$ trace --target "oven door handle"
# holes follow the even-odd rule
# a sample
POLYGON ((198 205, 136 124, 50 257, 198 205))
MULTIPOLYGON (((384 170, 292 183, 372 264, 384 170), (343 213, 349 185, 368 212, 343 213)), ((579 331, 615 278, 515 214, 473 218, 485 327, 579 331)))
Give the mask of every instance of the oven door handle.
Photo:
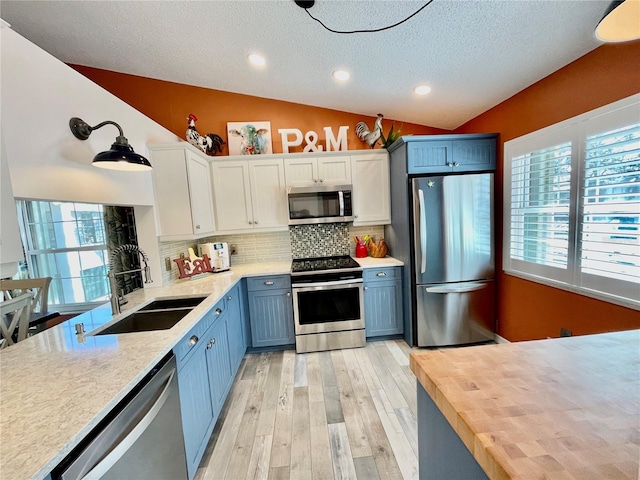
POLYGON ((342 280, 327 282, 303 283, 296 283, 292 284, 293 289, 294 288, 325 287, 352 284, 363 283, 363 279, 345 279, 347 280, 342 280))

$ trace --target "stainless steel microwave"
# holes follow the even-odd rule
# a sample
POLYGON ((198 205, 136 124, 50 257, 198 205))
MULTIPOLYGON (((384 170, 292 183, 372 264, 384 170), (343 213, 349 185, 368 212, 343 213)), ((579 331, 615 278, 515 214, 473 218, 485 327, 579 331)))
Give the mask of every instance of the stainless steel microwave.
POLYGON ((289 219, 289 225, 348 222, 353 221, 352 190, 352 185, 324 185, 326 186, 292 187, 287 190, 288 199, 289 219))

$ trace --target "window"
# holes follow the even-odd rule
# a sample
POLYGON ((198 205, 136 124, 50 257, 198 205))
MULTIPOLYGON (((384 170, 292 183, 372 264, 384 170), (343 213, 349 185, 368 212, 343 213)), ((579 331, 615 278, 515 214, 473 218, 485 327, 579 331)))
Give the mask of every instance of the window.
POLYGON ((34 201, 18 200, 18 215, 28 271, 31 277, 53 277, 49 293, 49 304, 50 308, 67 312, 84 311, 98 304, 108 301, 110 292, 107 274, 109 263, 108 244, 111 249, 123 243, 137 243, 135 239, 135 227, 132 214, 130 220, 122 213, 132 211, 132 207, 116 207, 82 203, 47 201, 34 201), (133 230, 133 240, 129 236, 129 230, 133 230))
POLYGON ((505 272, 636 308, 640 308, 640 94, 505 143, 504 247, 503 264, 505 272))

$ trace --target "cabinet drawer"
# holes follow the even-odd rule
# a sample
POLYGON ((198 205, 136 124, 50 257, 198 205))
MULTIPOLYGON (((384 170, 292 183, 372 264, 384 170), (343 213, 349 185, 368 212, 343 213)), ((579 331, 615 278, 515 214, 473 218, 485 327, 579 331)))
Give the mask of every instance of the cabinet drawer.
POLYGON ((366 282, 377 281, 394 280, 400 277, 399 267, 384 267, 380 268, 368 268, 364 269, 363 274, 363 280, 366 282))
POLYGON ((209 327, 214 323, 216 319, 223 315, 226 309, 225 299, 223 298, 214 305, 205 315, 176 345, 173 349, 179 369, 187 360, 190 353, 195 350, 195 346, 200 342, 204 340, 203 336, 209 327))
POLYGON ((250 291, 271 290, 286 289, 291 289, 291 279, 289 275, 279 275, 277 276, 268 276, 249 278, 247 280, 247 290, 250 291))

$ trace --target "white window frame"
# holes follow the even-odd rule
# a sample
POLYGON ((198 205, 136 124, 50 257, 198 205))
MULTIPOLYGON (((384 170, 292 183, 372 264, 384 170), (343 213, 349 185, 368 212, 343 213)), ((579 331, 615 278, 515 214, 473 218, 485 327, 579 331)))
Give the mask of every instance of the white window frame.
POLYGON ((507 274, 605 301, 640 310, 640 285, 599 276, 582 273, 580 268, 579 235, 579 226, 582 219, 582 198, 584 182, 583 173, 585 166, 585 144, 587 136, 635 123, 640 121, 640 93, 627 98, 509 141, 504 143, 503 238, 503 271, 507 274), (522 155, 563 143, 571 141, 571 187, 569 215, 569 246, 567 268, 565 269, 542 265, 511 258, 511 227, 512 159, 522 155))

